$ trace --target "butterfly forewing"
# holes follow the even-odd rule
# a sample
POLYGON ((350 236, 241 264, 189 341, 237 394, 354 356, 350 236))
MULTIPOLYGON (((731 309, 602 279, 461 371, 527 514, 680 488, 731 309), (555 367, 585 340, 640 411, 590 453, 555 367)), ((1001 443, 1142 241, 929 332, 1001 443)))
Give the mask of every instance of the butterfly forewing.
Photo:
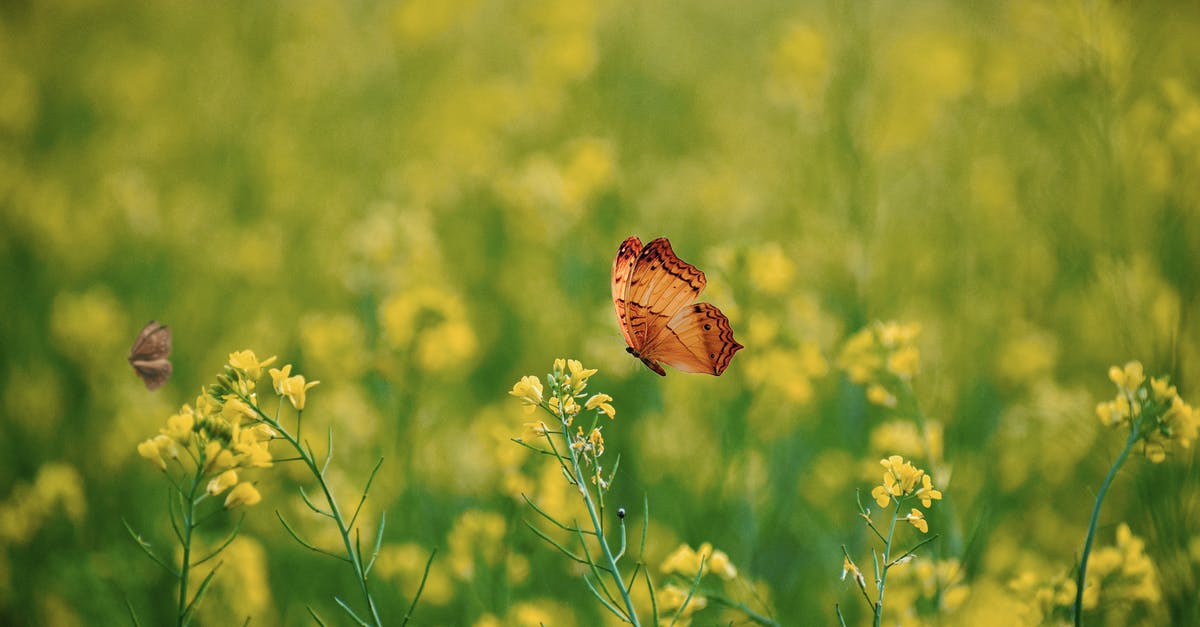
POLYGON ((639 254, 642 249, 642 243, 638 237, 629 237, 620 246, 613 264, 611 281, 612 295, 619 326, 628 346, 633 347, 635 343, 634 338, 630 331, 626 306, 630 277, 639 254))
POLYGON ((169 377, 173 369, 167 358, 171 349, 171 335, 169 327, 151 320, 139 333, 131 349, 128 359, 138 376, 142 378, 148 389, 153 390, 161 386, 169 377))
POLYGON ((627 294, 627 318, 635 343, 631 343, 631 347, 640 352, 642 348, 653 343, 655 338, 667 325, 672 316, 681 309, 695 300, 706 284, 705 275, 700 270, 676 257, 667 238, 659 238, 652 241, 642 249, 631 272, 627 294))

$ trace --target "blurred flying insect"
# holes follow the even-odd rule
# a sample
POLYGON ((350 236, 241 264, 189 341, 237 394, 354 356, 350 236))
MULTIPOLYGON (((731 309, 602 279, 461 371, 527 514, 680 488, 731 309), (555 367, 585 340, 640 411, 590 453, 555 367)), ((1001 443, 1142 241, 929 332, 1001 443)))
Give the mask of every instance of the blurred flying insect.
POLYGON ((172 372, 172 366, 167 357, 171 349, 171 333, 167 326, 152 320, 141 330, 132 346, 128 360, 138 376, 142 379, 148 390, 155 390, 165 383, 172 372))

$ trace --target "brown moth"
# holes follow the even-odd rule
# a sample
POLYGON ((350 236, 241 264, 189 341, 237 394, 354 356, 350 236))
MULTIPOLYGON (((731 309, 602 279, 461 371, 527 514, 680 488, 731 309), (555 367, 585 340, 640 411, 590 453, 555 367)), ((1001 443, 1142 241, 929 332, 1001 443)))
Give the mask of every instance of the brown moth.
POLYGON ((137 374, 144 382, 148 390, 155 390, 165 383, 172 372, 172 366, 167 357, 171 349, 171 334, 168 326, 150 320, 141 331, 132 346, 128 360, 137 374))

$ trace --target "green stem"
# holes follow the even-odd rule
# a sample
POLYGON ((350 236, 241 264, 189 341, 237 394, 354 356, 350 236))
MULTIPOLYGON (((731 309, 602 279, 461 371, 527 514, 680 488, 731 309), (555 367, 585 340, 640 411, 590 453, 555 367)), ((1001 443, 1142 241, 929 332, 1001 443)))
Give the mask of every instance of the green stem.
MULTIPOLYGON (((265 422, 278 432, 296 451, 300 458, 309 469, 320 486, 329 504, 330 513, 337 526, 345 547, 347 557, 355 571, 357 581, 370 613, 374 626, 381 627, 383 623, 367 584, 367 576, 364 564, 351 535, 352 529, 348 527, 332 492, 325 480, 322 471, 308 449, 299 442, 298 438, 285 429, 280 422, 262 412, 250 399, 242 397, 244 401, 253 408, 261 420, 265 422)), ((300 425, 298 413, 297 426, 300 425)))
POLYGON ((188 584, 191 558, 191 548, 192 533, 196 525, 195 520, 196 495, 203 478, 205 461, 202 453, 195 470, 187 496, 185 508, 182 513, 184 530, 181 542, 183 551, 181 566, 179 573, 179 585, 177 619, 177 624, 181 627, 188 624, 189 620, 188 584))
POLYGON ((1074 625, 1078 627, 1082 626, 1082 607, 1087 566, 1098 522, 1102 502, 1117 472, 1124 462, 1139 436, 1139 425, 1136 421, 1132 426, 1130 434, 1125 446, 1108 472, 1097 493, 1088 529, 1077 575, 1077 588, 1073 606, 1074 625))
POLYGON ((889 527, 889 531, 885 542, 884 553, 877 588, 878 593, 876 602, 874 604, 874 610, 873 627, 880 627, 883 613, 885 584, 887 573, 891 566, 890 551, 895 528, 902 507, 902 499, 897 498, 896 501, 896 507, 889 527))
POLYGON ((622 597, 626 610, 628 620, 636 627, 640 627, 640 623, 635 612, 630 595, 622 578, 612 551, 603 533, 595 504, 586 485, 586 481, 575 450, 571 443, 569 432, 569 428, 564 427, 564 431, 567 435, 567 449, 569 453, 577 486, 584 500, 603 554, 608 564, 610 574, 622 597))

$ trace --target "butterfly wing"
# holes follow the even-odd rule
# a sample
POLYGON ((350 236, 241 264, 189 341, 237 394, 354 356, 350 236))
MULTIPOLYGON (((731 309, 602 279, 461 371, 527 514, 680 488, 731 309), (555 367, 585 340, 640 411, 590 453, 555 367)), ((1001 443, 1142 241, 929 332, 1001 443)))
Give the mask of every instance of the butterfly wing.
POLYGON ((140 332, 131 349, 129 359, 130 361, 139 360, 147 361, 166 358, 171 349, 171 336, 169 327, 151 320, 140 332))
POLYGON ((151 320, 141 331, 132 346, 128 360, 149 390, 154 390, 161 386, 169 377, 172 372, 172 366, 167 359, 171 349, 171 335, 169 327, 151 320))
POLYGON ((171 364, 166 358, 147 361, 143 360, 134 360, 131 363, 135 371, 144 382, 148 390, 152 391, 157 389, 163 385, 171 375, 173 369, 171 364))
POLYGON ((673 316, 696 298, 706 285, 705 273, 676 257, 667 238, 659 238, 652 241, 641 250, 632 268, 627 288, 626 309, 626 318, 631 339, 630 346, 636 351, 643 352, 667 326, 673 316))
POLYGON ((718 376, 724 372, 736 352, 744 347, 734 340, 732 329, 727 317, 715 306, 708 303, 698 303, 677 311, 666 326, 642 352, 642 360, 650 365, 649 361, 661 361, 683 372, 696 373, 706 373, 718 376))
POLYGON ((620 245, 612 269, 612 296, 620 329, 628 346, 635 350, 640 347, 636 344, 629 325, 626 305, 631 275, 638 257, 643 248, 640 239, 635 236, 627 239, 620 245))

